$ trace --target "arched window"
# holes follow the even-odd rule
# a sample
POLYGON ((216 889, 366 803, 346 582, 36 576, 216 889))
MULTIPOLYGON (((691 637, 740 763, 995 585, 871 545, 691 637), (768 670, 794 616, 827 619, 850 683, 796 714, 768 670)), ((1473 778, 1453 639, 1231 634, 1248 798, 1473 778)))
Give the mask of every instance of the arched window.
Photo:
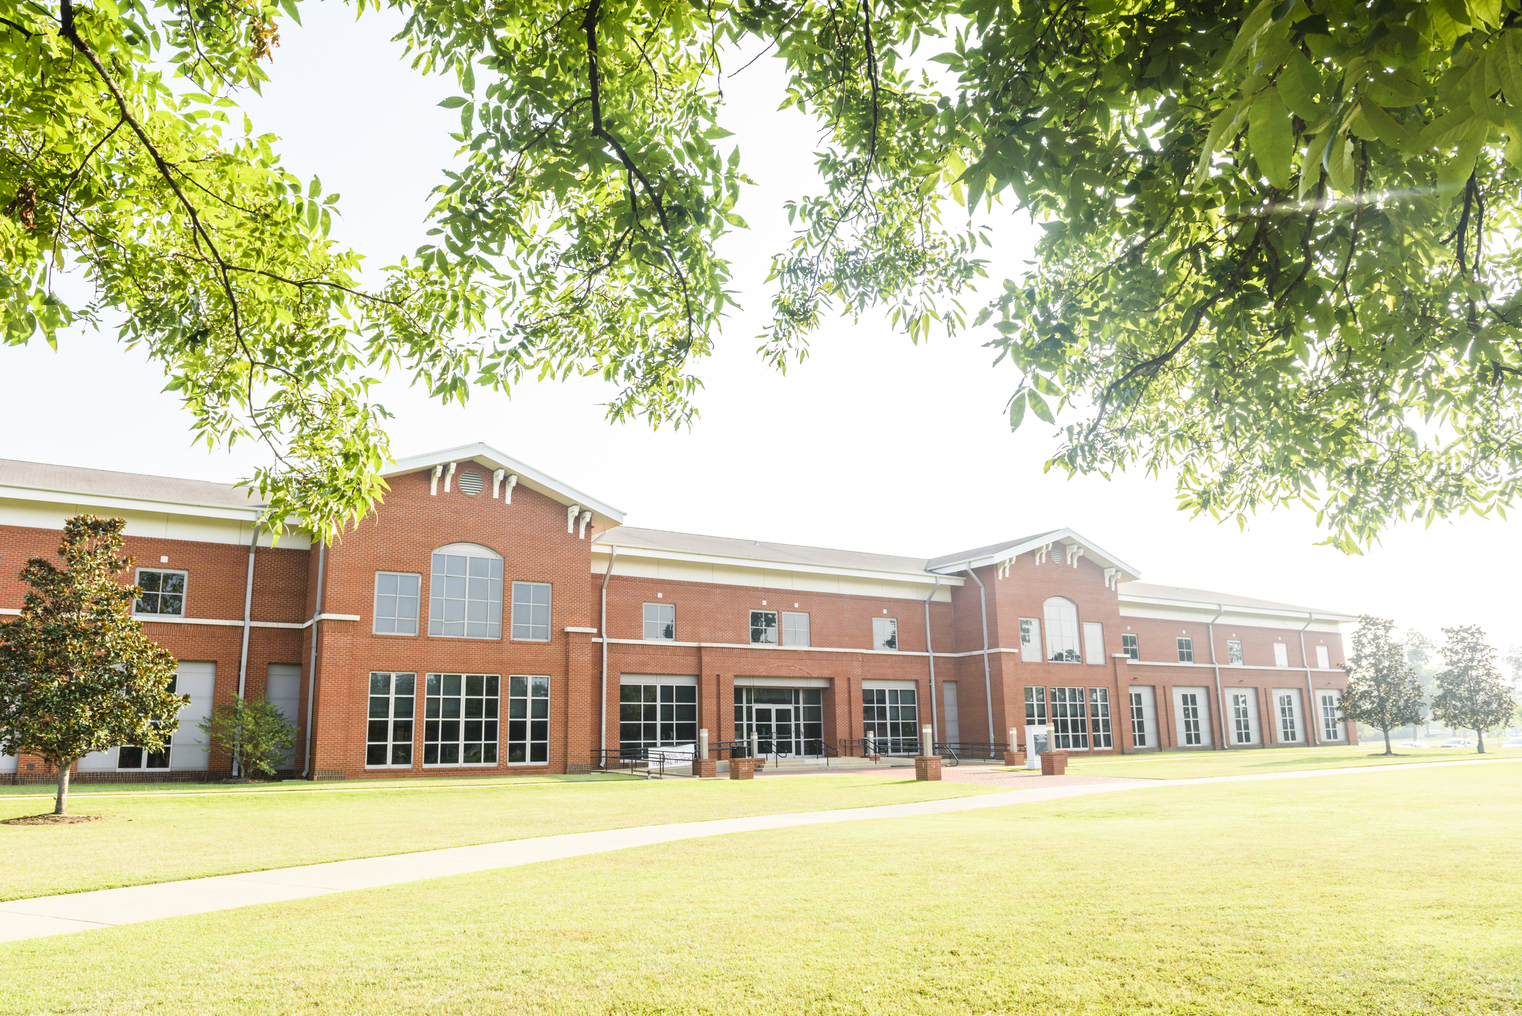
POLYGON ((1077 608, 1073 601, 1060 597, 1054 597, 1045 600, 1044 609, 1047 633, 1047 660, 1054 662, 1081 662, 1080 645, 1080 633, 1077 608))
POLYGON ((430 592, 429 634, 433 636, 501 639, 503 560, 499 554, 481 545, 458 543, 439 548, 433 553, 430 592))

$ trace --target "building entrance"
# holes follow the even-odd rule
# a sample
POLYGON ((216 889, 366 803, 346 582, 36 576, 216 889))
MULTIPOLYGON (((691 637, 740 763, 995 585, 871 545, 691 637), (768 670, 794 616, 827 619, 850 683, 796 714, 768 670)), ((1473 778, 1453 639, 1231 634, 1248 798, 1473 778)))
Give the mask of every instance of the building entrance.
POLYGON ((752 732, 756 734, 759 750, 765 754, 777 753, 784 756, 821 754, 822 748, 822 691, 815 689, 796 689, 761 687, 735 687, 735 739, 749 742, 752 732))

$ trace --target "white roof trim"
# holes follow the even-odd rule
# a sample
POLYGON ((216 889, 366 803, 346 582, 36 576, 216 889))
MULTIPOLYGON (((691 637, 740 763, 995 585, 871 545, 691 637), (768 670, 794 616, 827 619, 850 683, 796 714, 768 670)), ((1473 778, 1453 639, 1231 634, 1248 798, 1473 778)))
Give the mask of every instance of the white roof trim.
POLYGON ((939 577, 943 586, 959 586, 965 584, 965 579, 956 576, 940 575, 926 571, 898 571, 858 569, 784 561, 770 561, 753 558, 702 554, 664 549, 620 546, 615 533, 591 545, 592 553, 608 554, 617 545, 620 558, 634 557, 664 559, 690 563, 714 565, 760 571, 796 572, 928 585, 933 585, 939 577))
POLYGON ((952 575, 968 567, 979 568, 998 564, 1028 552, 1034 552, 1046 545, 1076 543, 1084 548, 1084 557, 1104 567, 1117 567, 1124 573, 1118 581, 1134 581, 1140 578, 1139 571, 1070 529, 1059 529, 966 561, 939 566, 931 571, 944 575, 952 575))
POLYGON ((436 465, 460 461, 473 460, 519 475, 519 484, 567 505, 578 504, 594 513, 594 518, 601 517, 603 531, 610 527, 606 524, 621 525, 626 513, 599 501, 552 477, 507 455, 484 443, 477 443, 398 459, 394 468, 383 475, 392 476, 425 470, 436 465))
POLYGON ((1129 604, 1180 607, 1207 612, 1224 607, 1225 614, 1252 615, 1341 623, 1353 623, 1359 620, 1359 616, 1290 606, 1277 607, 1235 604, 1227 601, 1185 599, 1149 596, 1120 592, 1119 599, 1122 605, 1129 604))
POLYGON ((199 518, 214 518, 244 521, 258 519, 264 506, 255 504, 245 509, 222 505, 211 505, 180 501, 162 501, 69 490, 7 485, 0 485, 0 499, 56 504, 81 505, 118 510, 157 513, 199 518))

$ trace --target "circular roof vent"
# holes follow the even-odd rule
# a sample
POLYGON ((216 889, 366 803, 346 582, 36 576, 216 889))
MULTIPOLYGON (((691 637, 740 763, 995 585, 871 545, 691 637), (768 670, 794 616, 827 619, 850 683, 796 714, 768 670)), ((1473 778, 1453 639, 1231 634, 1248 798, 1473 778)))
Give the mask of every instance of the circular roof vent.
POLYGON ((472 496, 479 494, 484 489, 484 479, 480 473, 466 468, 459 474, 458 481, 459 488, 466 494, 472 496))

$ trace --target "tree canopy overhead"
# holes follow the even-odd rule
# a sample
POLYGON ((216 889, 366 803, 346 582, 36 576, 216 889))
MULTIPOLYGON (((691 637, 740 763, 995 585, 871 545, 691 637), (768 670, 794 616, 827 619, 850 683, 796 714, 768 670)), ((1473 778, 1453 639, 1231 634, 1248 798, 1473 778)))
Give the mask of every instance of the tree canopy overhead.
POLYGON ((970 327, 1020 371, 1008 408, 1012 425, 1063 423, 1052 462, 1075 473, 1134 467, 1178 473, 1181 506, 1225 517, 1301 500, 1318 510, 1332 542, 1356 550, 1394 520, 1503 508, 1522 482, 1522 284, 1515 235, 1522 147, 1522 0, 1225 0, 914 0, 889 6, 874 1, 386 0, 409 18, 400 37, 421 68, 455 75, 464 166, 437 193, 434 241, 360 293, 353 254, 328 242, 319 184, 294 179, 227 96, 262 79, 279 17, 296 17, 294 1, 224 0, 191 6, 0 0, 0 296, 10 343, 115 309, 127 313, 123 335, 165 363, 208 441, 267 438, 278 456, 256 477, 278 517, 294 512, 326 530, 379 495, 384 411, 369 400, 367 379, 384 367, 410 370, 440 398, 463 398, 472 385, 509 389, 525 376, 599 375, 616 384, 610 416, 682 424, 695 411, 696 363, 716 341, 735 283, 719 246, 740 218, 744 125, 724 120, 723 83, 752 59, 782 60, 787 77, 777 101, 820 119, 819 189, 761 214, 789 214, 797 237, 772 263, 772 313, 760 353, 778 368, 796 361, 831 314, 883 308, 914 338, 970 327), (989 248, 968 214, 976 208, 1032 215, 1044 228, 1035 255, 989 248), (98 293, 89 306, 60 300, 50 274, 78 263, 98 293), (1001 296, 979 309, 968 298, 981 274, 1008 276, 1001 296))

